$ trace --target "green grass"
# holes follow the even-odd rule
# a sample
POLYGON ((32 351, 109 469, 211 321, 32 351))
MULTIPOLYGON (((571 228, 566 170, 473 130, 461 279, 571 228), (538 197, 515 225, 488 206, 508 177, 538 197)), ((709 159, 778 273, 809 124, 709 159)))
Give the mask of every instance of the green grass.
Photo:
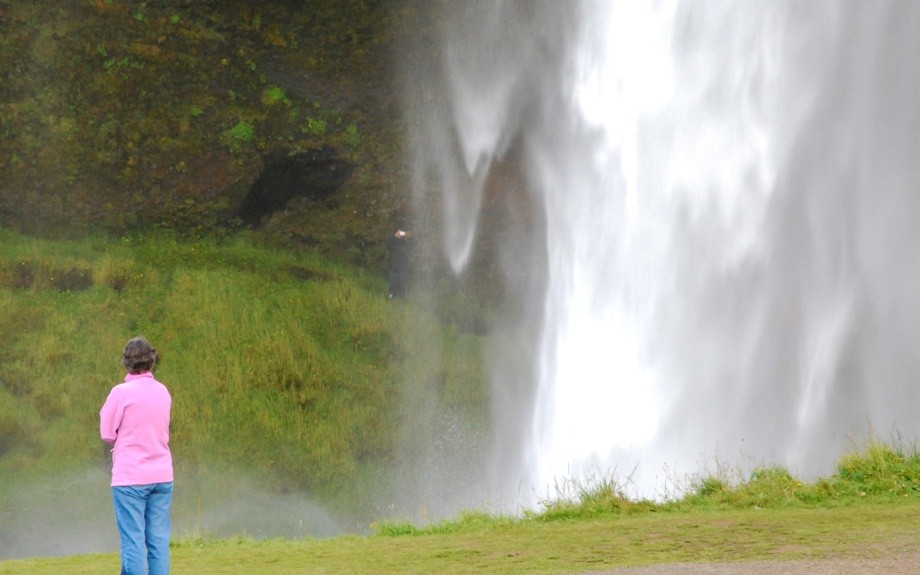
POLYGON ((268 489, 302 493, 342 511, 372 505, 362 483, 386 470, 394 455, 406 368, 419 337, 444 342, 445 363, 439 367, 416 366, 412 386, 426 387, 425 378, 436 378, 446 400, 475 409, 482 396, 477 337, 462 335, 426 312, 386 300, 384 279, 307 253, 262 248, 248 239, 181 241, 169 235, 121 239, 97 238, 74 242, 46 242, 0 230, 0 439, 0 473, 6 484, 28 483, 32 477, 102 464, 104 457, 97 435, 98 411, 110 388, 125 376, 118 360, 125 340, 140 333, 150 338, 162 356, 156 375, 173 391, 172 447, 179 471, 185 475, 243 468, 268 489))
POLYGON ((898 440, 884 441, 875 437, 869 437, 855 445, 839 462, 834 474, 809 482, 801 481, 784 468, 776 465, 759 466, 743 478, 738 471, 731 473, 725 470, 718 474, 693 477, 681 494, 662 501, 637 499, 628 495, 628 481, 613 477, 601 477, 584 480, 571 480, 558 488, 560 496, 544 501, 539 511, 525 513, 528 518, 543 522, 570 519, 584 519, 612 515, 637 515, 674 512, 721 511, 856 506, 867 500, 877 502, 889 501, 894 504, 920 499, 920 455, 914 445, 905 446, 898 440))
MULTIPOLYGON (((405 537, 374 536, 360 537, 350 536, 316 540, 255 540, 242 537, 220 541, 189 539, 173 544, 173 571, 198 575, 257 574, 471 574, 529 574, 576 573, 625 566, 680 562, 774 560, 888 556, 912 550, 920 533, 920 501, 913 499, 895 504, 864 503, 854 507, 755 509, 661 513, 546 522, 530 521, 473 523, 446 533, 428 533, 405 537)), ((116 572, 119 564, 116 554, 0 562, 0 575, 35 575, 49 572, 62 575, 116 572)))

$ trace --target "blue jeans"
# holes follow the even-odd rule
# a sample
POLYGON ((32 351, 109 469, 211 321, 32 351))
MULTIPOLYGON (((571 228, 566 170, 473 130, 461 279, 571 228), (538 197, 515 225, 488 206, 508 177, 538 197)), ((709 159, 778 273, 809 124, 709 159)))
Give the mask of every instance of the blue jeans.
POLYGON ((168 482, 137 486, 112 486, 116 519, 120 534, 122 570, 121 575, 167 575, 170 569, 170 512, 173 490, 173 482, 168 482))

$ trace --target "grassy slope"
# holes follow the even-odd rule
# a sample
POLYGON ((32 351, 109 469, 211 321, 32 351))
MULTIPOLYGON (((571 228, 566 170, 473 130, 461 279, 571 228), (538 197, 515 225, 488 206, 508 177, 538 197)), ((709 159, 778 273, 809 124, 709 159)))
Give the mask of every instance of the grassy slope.
POLYGON ((102 238, 71 243, 40 241, 0 230, 0 437, 0 475, 24 484, 37 475, 104 465, 106 458, 97 437, 97 412, 109 389, 124 377, 118 358, 123 342, 135 334, 146 334, 162 353, 158 376, 174 391, 172 450, 183 474, 243 467, 274 489, 306 493, 337 508, 362 506, 363 481, 386 470, 395 455, 403 368, 419 338, 449 341, 444 353, 456 355, 434 374, 416 365, 419 379, 437 377, 447 396, 455 388, 457 400, 471 404, 483 399, 469 393, 478 360, 476 338, 443 327, 435 318, 400 302, 387 302, 383 279, 300 252, 263 249, 244 238, 221 243, 177 241, 167 236, 116 240, 102 238))
MULTIPOLYGON (((399 537, 344 537, 320 540, 289 541, 277 540, 185 541, 173 547, 174 571, 200 575, 239 574, 375 573, 380 574, 455 574, 476 573, 513 574, 576 573, 620 566, 678 562, 884 556, 911 550, 920 534, 920 502, 911 498, 900 503, 864 503, 854 507, 759 509, 653 514, 548 522, 471 522, 451 532, 399 537)), ((86 574, 117 571, 118 559, 114 554, 0 562, 0 575, 31 575, 41 573, 86 574)))

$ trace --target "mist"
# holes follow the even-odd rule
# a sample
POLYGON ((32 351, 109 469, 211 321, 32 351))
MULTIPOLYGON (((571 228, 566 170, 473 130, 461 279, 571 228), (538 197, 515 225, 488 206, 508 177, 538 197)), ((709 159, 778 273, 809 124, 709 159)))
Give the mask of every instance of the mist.
MULTIPOLYGON (((328 511, 305 495, 279 492, 245 471, 200 471, 177 474, 176 495, 172 512, 172 536, 174 540, 187 540, 244 537, 258 539, 280 537, 299 539, 310 537, 328 537, 347 532, 366 532, 370 527, 366 524, 357 525, 328 511)), ((62 476, 50 475, 27 486, 6 485, 0 504, 0 560, 19 558, 119 552, 119 536, 115 521, 109 470, 96 468, 62 476)))

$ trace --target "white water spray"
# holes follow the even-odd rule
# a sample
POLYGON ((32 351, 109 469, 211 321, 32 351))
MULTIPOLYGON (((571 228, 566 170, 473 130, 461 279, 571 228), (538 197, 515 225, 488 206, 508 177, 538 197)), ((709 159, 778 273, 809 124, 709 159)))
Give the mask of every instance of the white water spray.
POLYGON ((869 428, 913 437, 918 431, 920 316, 920 252, 914 246, 920 214, 920 79, 920 4, 891 1, 872 2, 594 1, 486 1, 443 4, 443 48, 428 71, 444 81, 427 85, 442 95, 412 109, 425 127, 413 134, 418 194, 440 193, 445 210, 445 249, 458 270, 474 250, 483 183, 514 141, 521 147, 529 193, 543 209, 545 245, 532 247, 540 257, 520 258, 521 265, 540 265, 541 289, 523 291, 540 322, 539 336, 519 334, 530 346, 532 370, 510 370, 495 361, 495 415, 507 432, 508 414, 528 410, 531 417, 514 417, 519 431, 496 438, 496 451, 520 454, 517 460, 496 456, 506 475, 528 482, 538 492, 558 479, 594 469, 631 473, 643 495, 656 495, 662 472, 693 473, 711 456, 742 466, 777 462, 804 476, 829 472, 836 457, 869 428), (503 436, 524 443, 518 451, 501 445, 503 436), (533 393, 506 393, 507 386, 533 393))

